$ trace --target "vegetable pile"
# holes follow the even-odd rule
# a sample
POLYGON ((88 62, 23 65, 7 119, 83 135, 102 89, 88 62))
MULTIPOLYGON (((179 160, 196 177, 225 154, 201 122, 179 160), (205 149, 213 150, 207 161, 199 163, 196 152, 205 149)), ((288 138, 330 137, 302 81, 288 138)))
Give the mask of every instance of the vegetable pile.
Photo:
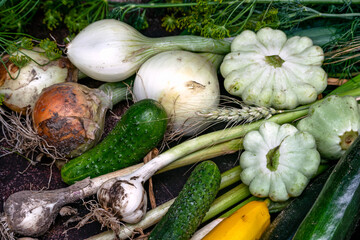
POLYGON ((353 238, 360 216, 360 102, 360 77, 358 67, 360 1, 345 2, 341 0, 257 1, 140 1, 136 4, 117 1, 32 1, 17 0, 0 2, 0 119, 1 125, 0 158, 30 165, 21 171, 12 170, 15 179, 10 179, 4 170, 17 167, 10 164, 0 164, 0 175, 5 177, 0 189, 4 196, 0 211, 0 238, 12 240, 23 237, 52 238, 57 230, 61 239, 228 239, 328 239, 345 240, 353 238), (33 174, 45 168, 47 186, 36 184, 37 191, 23 182, 21 189, 11 189, 12 182, 25 181, 27 174, 37 183, 33 174), (44 24, 43 30, 30 24, 39 20, 44 24))

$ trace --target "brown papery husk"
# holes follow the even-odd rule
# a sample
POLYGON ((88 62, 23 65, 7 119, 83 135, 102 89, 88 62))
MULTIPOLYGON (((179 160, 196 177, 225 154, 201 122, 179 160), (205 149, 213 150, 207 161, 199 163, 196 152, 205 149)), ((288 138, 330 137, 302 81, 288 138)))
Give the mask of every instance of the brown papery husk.
POLYGON ((105 119, 106 110, 112 107, 110 98, 102 91, 98 89, 92 89, 80 84, 68 82, 53 85, 43 90, 36 103, 32 115, 34 128, 40 136, 44 138, 49 144, 53 146, 62 154, 68 157, 75 157, 89 149, 98 142, 103 132, 105 119))

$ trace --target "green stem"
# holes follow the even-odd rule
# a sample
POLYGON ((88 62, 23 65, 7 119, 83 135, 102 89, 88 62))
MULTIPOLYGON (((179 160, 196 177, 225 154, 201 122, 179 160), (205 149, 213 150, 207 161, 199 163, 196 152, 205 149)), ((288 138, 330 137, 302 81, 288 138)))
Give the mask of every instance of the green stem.
POLYGON ((195 52, 208 52, 218 54, 226 54, 230 52, 231 42, 224 40, 219 40, 197 36, 191 35, 183 35, 179 36, 173 36, 154 38, 146 38, 151 44, 151 48, 153 49, 153 52, 159 52, 171 50, 185 50, 195 52))
POLYGON ((222 155, 234 153, 242 149, 243 148, 242 144, 243 140, 242 138, 239 138, 222 143, 200 150, 181 158, 177 160, 165 167, 156 172, 156 174, 171 170, 188 165, 197 163, 205 160, 214 158, 222 155))
POLYGON ((239 185, 235 187, 219 197, 215 199, 211 206, 211 207, 201 222, 205 222, 214 217, 226 209, 243 200, 251 195, 248 186, 244 184, 239 184, 239 185))
MULTIPOLYGON (((126 239, 130 237, 136 229, 145 229, 154 225, 165 215, 169 208, 176 198, 174 198, 159 206, 147 212, 143 220, 136 224, 128 224, 121 226, 120 233, 117 237, 121 239, 126 239)), ((237 193, 241 194, 242 191, 244 195, 248 192, 243 189, 247 187, 236 187, 215 200, 211 206, 209 211, 211 211, 211 215, 219 211, 219 202, 217 205, 215 202, 227 201, 229 205, 234 201, 230 199, 237 193)), ((237 181, 241 171, 240 167, 236 167, 221 174, 222 178, 220 188, 222 189, 237 181)), ((91 237, 86 240, 111 240, 117 238, 114 232, 110 230, 91 237)), ((240 197, 235 197, 238 199, 240 197)))
POLYGON ((132 85, 133 78, 129 78, 129 79, 122 81, 118 82, 114 82, 102 84, 99 88, 101 90, 105 92, 111 99, 112 105, 114 105, 122 101, 127 99, 131 99, 131 93, 130 89, 132 85))
POLYGON ((215 54, 211 53, 200 53, 198 54, 204 57, 210 62, 212 63, 215 69, 219 69, 220 66, 224 58, 224 55, 215 54))
POLYGON ((221 217, 218 218, 224 218, 228 217, 238 210, 239 209, 248 203, 254 201, 264 201, 265 199, 260 198, 253 196, 252 196, 247 199, 243 201, 239 204, 229 210, 223 214, 219 216, 221 217))

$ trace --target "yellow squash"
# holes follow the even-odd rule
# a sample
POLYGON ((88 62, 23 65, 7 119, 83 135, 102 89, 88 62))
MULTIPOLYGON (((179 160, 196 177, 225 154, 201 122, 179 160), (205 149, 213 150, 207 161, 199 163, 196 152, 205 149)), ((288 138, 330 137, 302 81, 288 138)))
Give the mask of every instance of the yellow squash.
POLYGON ((260 238, 262 234, 269 225, 270 223, 270 215, 267 206, 266 202, 258 201, 252 201, 239 209, 230 216, 226 218, 221 222, 204 237, 203 240, 255 240, 260 238))

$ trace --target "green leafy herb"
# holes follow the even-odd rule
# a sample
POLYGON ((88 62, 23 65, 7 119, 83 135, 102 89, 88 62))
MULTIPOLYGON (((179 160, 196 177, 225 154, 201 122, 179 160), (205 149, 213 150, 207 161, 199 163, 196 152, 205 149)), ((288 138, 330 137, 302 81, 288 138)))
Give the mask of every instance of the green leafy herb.
POLYGON ((39 47, 43 49, 45 51, 45 55, 50 61, 55 60, 61 57, 62 53, 60 49, 59 49, 54 41, 50 41, 49 39, 45 39, 40 41, 39 47))
POLYGON ((18 67, 21 68, 27 65, 31 60, 31 58, 27 56, 23 55, 12 55, 9 59, 10 61, 18 67))

